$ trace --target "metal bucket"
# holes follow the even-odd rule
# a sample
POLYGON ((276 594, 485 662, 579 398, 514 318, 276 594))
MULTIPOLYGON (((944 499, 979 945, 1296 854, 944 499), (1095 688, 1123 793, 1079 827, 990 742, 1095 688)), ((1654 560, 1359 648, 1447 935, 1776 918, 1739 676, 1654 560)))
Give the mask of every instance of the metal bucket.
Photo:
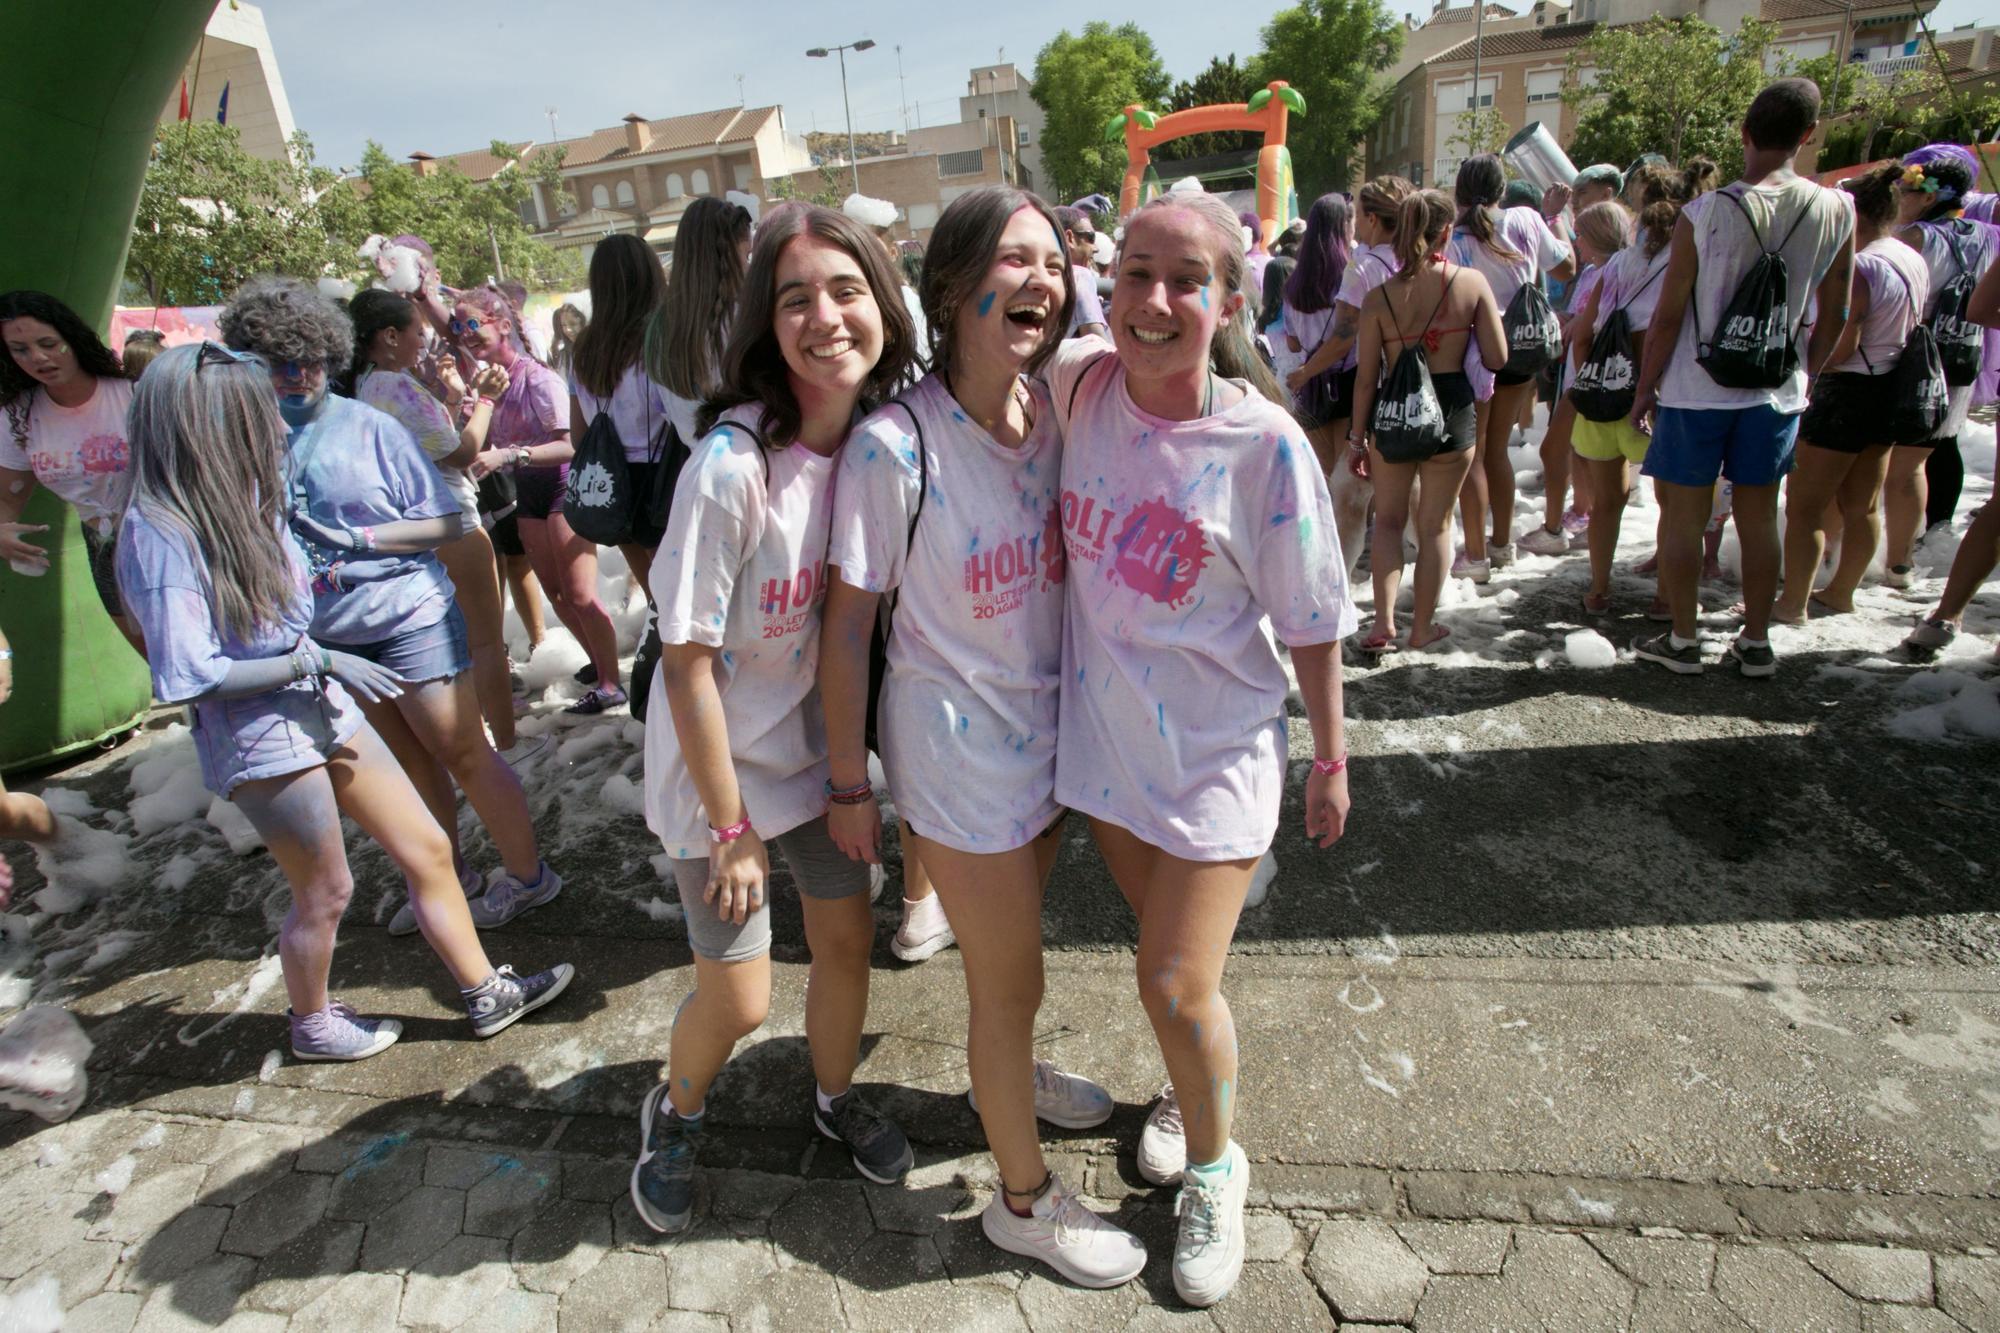
POLYGON ((1534 121, 1515 134, 1504 147, 1503 156, 1519 175, 1528 181, 1539 191, 1545 191, 1553 184, 1573 185, 1577 169, 1542 122, 1534 121))

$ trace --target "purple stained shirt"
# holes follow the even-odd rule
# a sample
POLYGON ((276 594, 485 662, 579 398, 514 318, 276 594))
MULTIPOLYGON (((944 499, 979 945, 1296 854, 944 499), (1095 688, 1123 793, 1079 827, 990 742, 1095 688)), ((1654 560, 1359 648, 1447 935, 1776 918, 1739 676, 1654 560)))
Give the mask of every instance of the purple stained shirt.
POLYGON ((117 572, 123 602, 143 630, 155 697, 167 704, 192 704, 193 736, 205 788, 227 798, 241 782, 279 776, 319 766, 363 724, 361 712, 338 682, 306 679, 266 693, 231 699, 207 698, 225 680, 232 662, 276 658, 291 653, 308 634, 314 615, 313 599, 297 546, 287 533, 279 533, 293 576, 293 590, 277 621, 244 638, 220 629, 207 564, 190 535, 139 505, 127 510, 118 541, 117 572))
MULTIPOLYGON (((352 529, 459 514, 460 508, 436 468, 407 429, 386 414, 359 402, 329 394, 314 419, 288 437, 286 479, 294 504, 303 494, 306 513, 322 524, 352 529)), ((310 562, 315 598, 313 637, 335 644, 370 644, 433 625, 447 615, 454 599, 454 586, 434 554, 374 555, 324 548, 300 539, 310 562)))
MULTIPOLYGON (((570 430, 569 391, 563 378, 547 366, 522 355, 508 368, 509 386, 495 402, 484 448, 498 450, 540 446, 570 430)), ((568 468, 567 464, 527 469, 531 473, 553 472, 566 480, 568 468)))

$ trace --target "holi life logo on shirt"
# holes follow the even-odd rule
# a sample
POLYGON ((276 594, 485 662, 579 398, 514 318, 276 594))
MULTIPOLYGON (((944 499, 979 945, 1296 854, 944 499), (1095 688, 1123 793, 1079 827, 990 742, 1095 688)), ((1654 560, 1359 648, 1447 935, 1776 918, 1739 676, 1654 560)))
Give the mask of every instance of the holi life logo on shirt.
POLYGON ((1165 605, 1176 608, 1189 598, 1213 553, 1199 518, 1178 512, 1163 500, 1145 500, 1128 512, 1114 539, 1108 535, 1119 514, 1109 507, 1099 507, 1094 499, 1065 490, 1062 497, 1062 515, 1069 557, 1099 564, 1108 551, 1112 558, 1108 572, 1111 577, 1165 605))
POLYGON ((814 609, 824 599, 826 584, 824 559, 800 569, 792 578, 765 580, 760 590, 758 605, 763 617, 761 638, 768 640, 781 638, 804 630, 809 623, 814 609))
POLYGON ((1042 591, 1061 585, 1066 565, 1062 552, 1058 508, 1050 505, 1044 531, 1036 537, 1017 537, 990 549, 970 551, 963 565, 963 590, 969 594, 973 620, 989 620, 1020 609, 1039 574, 1042 591))
POLYGON ((125 473, 129 468, 129 445, 123 437, 107 434, 98 434, 86 438, 74 452, 33 451, 29 455, 30 470, 38 477, 52 479, 81 474, 90 476, 125 473))

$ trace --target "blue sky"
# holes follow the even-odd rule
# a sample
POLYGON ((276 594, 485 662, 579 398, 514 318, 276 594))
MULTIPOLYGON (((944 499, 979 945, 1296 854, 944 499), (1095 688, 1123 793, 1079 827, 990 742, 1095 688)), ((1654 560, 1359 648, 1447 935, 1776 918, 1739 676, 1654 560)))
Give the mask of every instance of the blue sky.
MULTIPOLYGON (((438 154, 484 146, 491 139, 548 139, 547 106, 555 105, 562 138, 612 125, 630 111, 656 118, 735 104, 741 94, 749 105, 780 103, 795 131, 843 128, 838 65, 802 55, 807 47, 872 38, 877 48, 848 57, 848 79, 857 130, 900 128, 906 98, 916 125, 954 121, 969 69, 1005 58, 1030 71, 1039 48, 1064 27, 1076 32, 1086 20, 1135 21, 1151 34, 1171 75, 1190 78, 1215 55, 1249 56, 1282 0, 1154 0, 1150 3, 1062 4, 1047 0, 873 0, 852 7, 774 0, 705 4, 657 0, 262 0, 264 13, 296 122, 312 136, 321 162, 351 167, 370 137, 399 157, 419 149, 438 154), (896 76, 900 43, 904 93, 896 76)), ((1992 15, 1992 0, 1944 0, 1932 17, 1938 30, 1992 15)), ((1427 0, 1390 0, 1396 12, 1429 8, 1427 0)))

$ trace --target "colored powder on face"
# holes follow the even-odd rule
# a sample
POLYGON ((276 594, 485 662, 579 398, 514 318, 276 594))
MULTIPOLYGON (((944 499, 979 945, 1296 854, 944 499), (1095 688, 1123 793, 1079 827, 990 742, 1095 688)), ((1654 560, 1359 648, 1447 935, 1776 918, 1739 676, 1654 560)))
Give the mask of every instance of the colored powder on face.
POLYGON ((990 290, 982 296, 977 307, 978 314, 982 317, 988 316, 994 304, 997 293, 990 290))
POLYGON ((969 716, 961 715, 958 721, 958 731, 963 732, 969 730, 969 716))
POLYGON ((1209 291, 1209 286, 1207 282, 1204 282, 1201 287, 1201 305, 1204 310, 1208 310, 1210 306, 1209 291))

